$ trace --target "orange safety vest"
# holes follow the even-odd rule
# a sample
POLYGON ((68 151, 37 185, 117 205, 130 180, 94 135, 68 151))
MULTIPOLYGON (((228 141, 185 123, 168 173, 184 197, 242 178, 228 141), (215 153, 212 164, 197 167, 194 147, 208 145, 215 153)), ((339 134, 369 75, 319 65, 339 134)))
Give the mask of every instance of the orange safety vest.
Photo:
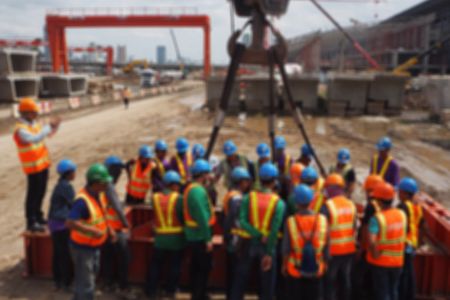
POLYGON ((291 251, 288 257, 286 268, 289 275, 295 278, 299 278, 305 275, 301 274, 299 268, 302 262, 303 248, 306 242, 303 237, 311 239, 311 242, 315 250, 316 261, 319 267, 316 274, 307 274, 316 278, 321 277, 325 273, 326 265, 323 255, 323 250, 325 246, 327 234, 327 222, 325 216, 317 214, 315 215, 307 215, 303 216, 299 215, 292 216, 287 219, 287 225, 291 246, 291 251))
POLYGON ((320 192, 315 192, 314 197, 312 201, 309 206, 309 209, 313 210, 315 213, 319 213, 322 206, 324 202, 325 198, 324 194, 320 192))
MULTIPOLYGON (((196 187, 200 187, 201 186, 197 183, 191 183, 186 189, 184 192, 183 199, 183 212, 185 224, 188 227, 194 228, 198 227, 198 223, 194 220, 190 214, 189 210, 188 201, 188 197, 191 190, 196 187)), ((210 210, 209 226, 213 226, 216 222, 216 218, 214 208, 211 201, 208 195, 208 202, 210 210)))
POLYGON ((42 141, 35 143, 26 143, 21 140, 18 133, 21 128, 31 134, 39 134, 42 130, 42 126, 36 122, 32 125, 22 122, 17 122, 15 128, 13 137, 17 147, 18 151, 18 155, 20 160, 22 164, 23 171, 27 174, 32 174, 37 173, 46 169, 50 167, 50 162, 49 153, 44 141, 42 141))
POLYGON ((178 173, 180 174, 181 180, 181 184, 185 184, 189 179, 190 175, 189 170, 192 165, 192 157, 191 153, 187 152, 186 154, 187 170, 185 167, 183 161, 179 156, 178 154, 174 154, 176 155, 174 156, 177 164, 178 173))
POLYGON ((106 197, 104 193, 100 193, 99 198, 100 201, 98 201, 93 197, 83 188, 79 193, 76 198, 84 200, 89 212, 89 218, 86 220, 79 220, 85 225, 92 226, 98 229, 104 233, 101 237, 94 237, 89 233, 76 229, 72 229, 70 235, 72 241, 80 245, 92 247, 98 247, 104 244, 108 236, 107 231, 108 227, 108 223, 106 219, 105 212, 107 201, 106 197))
POLYGON ((393 157, 392 156, 388 156, 384 162, 380 170, 378 170, 378 154, 376 154, 373 156, 372 163, 372 174, 379 175, 383 178, 384 178, 391 162, 393 159, 393 157))
POLYGON ((106 206, 106 217, 108 224, 113 230, 118 231, 124 228, 124 226, 117 213, 113 207, 109 204, 109 201, 107 201, 106 206))
POLYGON ((223 204, 223 211, 225 215, 228 215, 229 209, 229 201, 236 196, 241 194, 240 191, 236 190, 231 190, 224 196, 222 206, 223 204))
POLYGON ((380 256, 377 258, 373 257, 371 251, 367 251, 366 259, 370 264, 382 267, 402 267, 404 262, 404 251, 406 239, 406 227, 407 225, 406 216, 400 209, 392 208, 380 212, 375 215, 380 228, 377 238, 377 247, 380 252, 380 256))
POLYGON ((270 231, 271 222, 277 206, 279 200, 279 196, 273 193, 265 193, 257 191, 252 191, 249 196, 249 218, 250 224, 264 236, 266 237, 269 235, 270 231))
POLYGON ((166 172, 165 167, 162 161, 157 158, 155 158, 156 167, 157 167, 159 174, 161 177, 162 178, 164 177, 165 173, 166 172))
POLYGON ((178 218, 177 215, 176 207, 179 196, 179 192, 171 192, 170 194, 156 193, 153 197, 153 207, 155 211, 156 215, 155 222, 155 230, 156 234, 161 234, 165 235, 170 234, 179 234, 183 232, 182 224, 178 218))
POLYGON ((408 210, 408 216, 409 214, 408 223, 408 231, 406 239, 406 242, 415 249, 418 247, 419 239, 419 229, 421 221, 423 216, 423 212, 421 206, 413 203, 413 202, 409 200, 405 202, 405 203, 408 210))
POLYGON ((343 196, 338 196, 328 200, 325 204, 327 207, 329 213, 330 237, 330 255, 335 256, 351 254, 356 252, 355 230, 354 226, 357 212, 355 204, 343 196))
POLYGON ((141 164, 138 159, 132 167, 130 174, 130 179, 127 188, 127 193, 132 196, 143 201, 144 201, 147 193, 151 188, 151 172, 154 166, 151 162, 147 165, 145 169, 141 169, 141 164))

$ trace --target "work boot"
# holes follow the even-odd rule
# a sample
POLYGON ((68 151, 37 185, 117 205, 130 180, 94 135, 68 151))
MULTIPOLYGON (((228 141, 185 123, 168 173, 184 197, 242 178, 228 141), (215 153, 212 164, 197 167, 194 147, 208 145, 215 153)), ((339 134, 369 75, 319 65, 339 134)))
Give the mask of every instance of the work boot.
POLYGON ((46 220, 43 218, 39 219, 38 219, 37 223, 39 223, 41 225, 47 225, 48 224, 47 220, 46 220))
POLYGON ((45 232, 45 227, 42 225, 38 223, 34 223, 30 225, 27 228, 28 231, 33 232, 45 232))

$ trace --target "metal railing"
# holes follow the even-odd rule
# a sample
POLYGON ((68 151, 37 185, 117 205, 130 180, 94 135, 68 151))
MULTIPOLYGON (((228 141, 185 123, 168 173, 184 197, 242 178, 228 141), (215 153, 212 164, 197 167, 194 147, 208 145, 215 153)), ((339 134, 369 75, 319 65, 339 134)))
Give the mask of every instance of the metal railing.
POLYGON ((89 8, 60 8, 52 9, 47 11, 47 15, 56 16, 80 17, 91 16, 101 16, 108 15, 121 16, 144 15, 187 15, 198 14, 198 9, 195 7, 93 7, 89 8))

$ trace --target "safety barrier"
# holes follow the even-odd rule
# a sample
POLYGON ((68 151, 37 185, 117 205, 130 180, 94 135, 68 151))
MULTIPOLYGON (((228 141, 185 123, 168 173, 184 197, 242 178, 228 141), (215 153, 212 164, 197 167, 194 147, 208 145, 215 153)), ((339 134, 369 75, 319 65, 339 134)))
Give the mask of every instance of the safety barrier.
MULTIPOLYGON (((418 299, 439 299, 450 296, 450 256, 448 252, 450 244, 449 212, 429 196, 423 193, 418 196, 418 200, 424 209, 424 216, 430 228, 430 238, 433 243, 427 250, 418 250, 415 260, 418 299)), ((131 227, 129 242, 132 260, 129 270, 129 280, 134 283, 144 283, 152 253, 153 244, 152 230, 153 210, 147 206, 127 207, 126 215, 131 227)), ((50 278, 51 270, 52 242, 48 233, 23 233, 25 252, 25 269, 24 276, 50 278)), ((214 246, 213 256, 214 262, 214 267, 212 271, 209 284, 210 288, 223 289, 225 285, 226 267, 226 251, 222 239, 222 227, 217 223, 213 230, 214 236, 213 240, 214 246)), ((186 286, 189 281, 189 255, 187 251, 183 264, 181 285, 186 286)), ((216 211, 217 215, 220 216, 220 211, 216 211)))

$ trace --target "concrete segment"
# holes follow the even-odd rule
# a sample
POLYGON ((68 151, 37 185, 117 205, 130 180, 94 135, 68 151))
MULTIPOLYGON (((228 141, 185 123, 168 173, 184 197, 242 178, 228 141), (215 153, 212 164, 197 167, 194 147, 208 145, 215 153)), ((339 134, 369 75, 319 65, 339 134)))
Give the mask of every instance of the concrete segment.
POLYGON ((370 82, 373 80, 373 75, 369 74, 362 73, 354 74, 338 73, 334 73, 329 76, 329 79, 327 93, 328 107, 331 102, 338 101, 348 102, 348 109, 355 109, 359 110, 363 112, 366 106, 367 95, 370 82))
POLYGON ((427 100, 428 99, 432 115, 440 115, 443 110, 450 109, 450 76, 423 76, 424 80, 426 83, 424 89, 427 100))
POLYGON ((34 72, 36 71, 36 60, 37 52, 28 50, 16 49, 12 49, 7 48, 3 49, 0 49, 0 74, 6 75, 7 74, 34 72))
POLYGON ((86 94, 87 90, 87 76, 82 75, 68 74, 46 74, 42 76, 41 88, 40 92, 41 96, 48 97, 63 97, 78 96, 86 94))
POLYGON ((27 75, 9 75, 0 78, 0 102, 12 102, 17 101, 24 97, 37 97, 39 84, 39 79, 37 76, 27 75))
MULTIPOLYGON (((308 74, 301 74, 301 75, 290 78, 289 81, 290 86, 295 102, 306 112, 318 112, 318 89, 319 79, 318 75, 308 74)), ((284 98, 286 103, 287 98, 285 90, 283 93, 283 100, 284 98)))
POLYGON ((405 85, 410 76, 403 76, 395 75, 391 73, 375 73, 374 80, 370 82, 368 98, 371 100, 380 101, 387 101, 387 108, 392 108, 401 109, 404 101, 404 97, 405 85))

